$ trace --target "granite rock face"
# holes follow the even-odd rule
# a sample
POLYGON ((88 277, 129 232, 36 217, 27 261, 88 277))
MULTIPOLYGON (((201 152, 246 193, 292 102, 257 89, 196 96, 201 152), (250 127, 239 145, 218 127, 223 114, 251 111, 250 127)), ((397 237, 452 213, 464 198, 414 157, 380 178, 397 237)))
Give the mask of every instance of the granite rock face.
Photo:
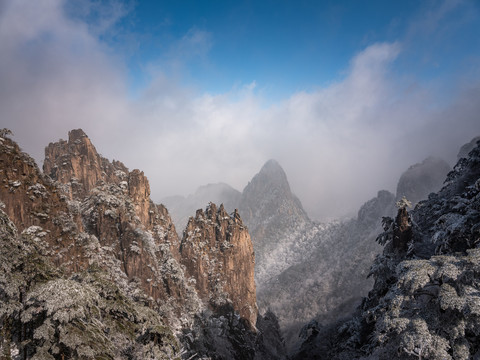
POLYGON ((250 237, 237 212, 231 219, 222 205, 218 211, 212 203, 204 215, 201 210, 188 224, 181 245, 166 207, 154 205, 150 198, 150 188, 148 180, 141 171, 136 169, 130 172, 119 162, 111 163, 99 155, 89 139, 82 130, 72 130, 69 134, 69 141, 50 144, 46 149, 45 171, 49 170, 53 180, 79 190, 71 192, 73 200, 81 201, 80 208, 86 228, 97 237, 103 245, 111 247, 118 256, 128 277, 141 282, 142 288, 156 300, 174 296, 183 302, 184 292, 177 285, 161 276, 159 263, 171 261, 186 266, 186 276, 193 279, 200 298, 210 304, 228 300, 239 314, 249 321, 250 327, 255 328, 257 314, 254 275, 254 253, 250 237))
POLYGON ((143 290, 156 302, 170 297, 186 298, 187 288, 173 279, 172 274, 162 270, 162 264, 169 262, 180 268, 178 254, 179 240, 174 226, 165 208, 155 205, 150 199, 150 184, 142 171, 136 169, 130 172, 121 162, 116 161, 112 162, 100 156, 88 137, 81 129, 69 131, 69 140, 49 144, 45 150, 44 172, 49 175, 68 200, 72 209, 80 214, 87 233, 96 237, 101 246, 109 248, 121 265, 123 271, 131 281, 137 281, 143 290))
MULTIPOLYGON (((113 334, 121 337, 126 326, 137 334, 136 342, 124 342, 124 355, 110 351, 118 356, 132 358, 172 358, 179 354, 178 341, 183 345, 183 357, 188 358, 195 355, 225 358, 252 359, 256 357, 271 358, 273 353, 284 351, 266 343, 261 328, 256 329, 257 313, 254 274, 254 254, 251 239, 238 213, 228 214, 223 207, 210 204, 204 214, 201 210, 190 221, 181 242, 166 207, 151 202, 149 183, 143 172, 137 170, 129 171, 121 162, 111 162, 99 155, 89 139, 82 130, 71 130, 69 140, 52 143, 46 148, 45 175, 41 173, 33 160, 19 149, 18 145, 7 137, 0 138, 1 205, 5 212, 4 219, 11 219, 17 242, 35 244, 32 251, 55 265, 59 273, 51 276, 53 288, 83 289, 82 285, 87 280, 85 300, 90 304, 91 291, 100 291, 91 274, 98 273, 102 281, 112 281, 112 289, 133 314, 153 312, 149 318, 165 329, 144 327, 146 319, 133 318, 126 313, 118 317, 123 324, 113 334), (164 337, 171 337, 172 349, 156 347, 159 343, 164 337), (140 350, 141 344, 148 345, 150 350, 140 350)), ((56 338, 46 352, 55 359, 64 356, 77 356, 79 349, 73 349, 57 352, 56 338)), ((0 330, 13 329, 12 344, 16 344, 19 324, 5 323, 0 330)), ((51 319, 42 317, 35 320, 31 333, 22 336, 31 337, 43 320, 51 324, 51 319)), ((35 343, 25 354, 39 353, 41 344, 35 343)), ((262 321, 261 326, 277 328, 275 322, 262 321)), ((24 275, 21 268, 14 268, 11 276, 24 275)), ((104 292, 99 296, 107 296, 105 310, 112 298, 104 292)), ((83 302, 71 305, 87 311, 83 302)), ((95 312, 93 308, 88 314, 88 322, 95 312)), ((106 324, 102 331, 109 331, 106 324)))
POLYGON ((66 192, 71 198, 75 197, 80 198, 84 197, 102 180, 108 183, 119 183, 124 180, 129 171, 121 162, 115 161, 111 163, 97 153, 96 149, 86 134, 80 128, 69 132, 69 137, 68 141, 60 140, 54 143, 50 143, 45 149, 45 156, 43 168, 44 173, 59 182, 67 186, 66 192))
POLYGON ((231 216, 227 213, 222 205, 217 209, 216 204, 210 203, 206 210, 198 210, 195 218, 191 218, 184 233, 180 248, 181 262, 186 268, 186 274, 195 279, 195 286, 201 298, 206 301, 215 309, 230 304, 238 311, 241 317, 248 320, 251 326, 255 325, 258 311, 256 303, 256 291, 254 277, 254 253, 250 236, 240 217, 236 211, 231 216))
POLYGON ((9 138, 0 138, 0 171, 1 177, 0 200, 4 205, 4 211, 13 222, 20 233, 24 232, 35 233, 41 241, 49 246, 53 261, 57 265, 63 264, 71 271, 77 271, 85 265, 86 261, 84 252, 77 244, 77 235, 83 231, 83 224, 79 213, 71 212, 66 198, 50 179, 42 174, 32 158, 20 150, 19 146, 9 138), (69 259, 67 264, 64 259, 69 259))

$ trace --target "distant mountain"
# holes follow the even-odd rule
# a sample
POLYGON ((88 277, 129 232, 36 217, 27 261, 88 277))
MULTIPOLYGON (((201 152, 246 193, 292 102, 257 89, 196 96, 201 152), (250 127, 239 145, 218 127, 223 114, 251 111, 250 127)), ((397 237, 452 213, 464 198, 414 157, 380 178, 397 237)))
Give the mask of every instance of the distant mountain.
POLYGON ((460 149, 457 155, 457 160, 459 160, 462 158, 467 158, 470 152, 471 151, 477 146, 477 142, 480 141, 480 136, 476 136, 478 137, 475 137, 469 142, 463 145, 460 149))
POLYGON ((242 193, 239 209, 245 222, 249 228, 256 253, 256 280, 260 290, 270 278, 277 276, 291 264, 301 260, 303 254, 291 249, 300 246, 297 242, 301 236, 309 230, 314 231, 312 223, 304 210, 300 201, 291 191, 285 172, 275 160, 269 160, 252 179, 245 188, 242 193))
POLYGON ((417 203, 421 200, 426 200, 430 192, 435 192, 441 189, 444 180, 446 176, 451 170, 450 165, 445 161, 439 158, 429 157, 422 162, 409 167, 401 176, 397 186, 396 197, 399 201, 404 195, 413 204, 417 203))
POLYGON ((298 339, 298 334, 304 322, 314 317, 325 323, 331 323, 353 312, 373 284, 367 277, 371 263, 382 249, 375 241, 376 235, 381 229, 381 216, 393 213, 395 196, 387 191, 380 191, 376 197, 364 204, 358 213, 357 219, 325 225, 317 224, 310 225, 309 230, 294 240, 295 246, 290 249, 277 249, 274 253, 288 253, 294 251, 299 259, 292 263, 276 277, 270 279, 258 292, 258 301, 261 309, 269 308, 277 314, 289 348, 292 352, 298 339))
POLYGON ((209 203, 223 204, 224 208, 228 213, 232 213, 238 206, 241 197, 241 193, 225 183, 217 183, 200 186, 195 193, 185 197, 179 195, 166 197, 161 199, 161 203, 165 205, 169 210, 173 220, 176 225, 177 229, 184 229, 186 226, 190 217, 199 209, 203 208, 209 203))
MULTIPOLYGON (((374 242, 375 234, 381 230, 381 216, 393 213, 394 195, 386 191, 379 192, 378 196, 365 204, 359 212, 358 219, 340 223, 320 224, 310 220, 300 201, 292 192, 285 172, 277 161, 269 159, 244 189, 236 206, 251 234, 255 252, 255 277, 257 288, 257 301, 262 313, 270 309, 277 315, 282 328, 286 333, 286 337, 295 339, 302 323, 314 316, 321 314, 332 321, 345 314, 352 311, 371 286, 372 282, 366 279, 370 264, 382 248, 374 242)), ((172 198, 173 202, 180 200, 180 203, 169 205, 174 217, 176 209, 185 208, 193 203, 180 198, 172 198)), ((197 192, 208 197, 208 193, 218 196, 217 186, 208 186, 197 192)), ((198 201, 207 201, 201 196, 190 196, 186 199, 198 201)))
MULTIPOLYGON (((210 202, 222 204, 229 214, 237 208, 251 235, 255 250, 256 262, 255 278, 257 284, 260 288, 270 277, 277 275, 293 262, 300 260, 301 253, 293 260, 284 256, 276 258, 270 257, 275 249, 293 246, 293 242, 312 224, 298 199, 291 191, 285 172, 275 160, 269 160, 253 178, 241 193, 225 183, 211 184, 199 187, 195 193, 186 197, 174 196, 162 199, 162 203, 168 208, 173 220, 177 227, 184 228, 182 225, 187 223, 189 218, 196 210, 204 207, 210 202)), ((291 253, 290 257, 296 255, 291 253)))
POLYGON ((263 232, 265 220, 274 218, 279 222, 275 225, 282 227, 278 230, 291 229, 291 225, 303 224, 310 221, 299 200, 291 191, 286 174, 278 162, 272 159, 266 162, 260 170, 252 179, 244 189, 241 197, 240 208, 244 214, 243 216, 248 223, 252 232, 263 232))

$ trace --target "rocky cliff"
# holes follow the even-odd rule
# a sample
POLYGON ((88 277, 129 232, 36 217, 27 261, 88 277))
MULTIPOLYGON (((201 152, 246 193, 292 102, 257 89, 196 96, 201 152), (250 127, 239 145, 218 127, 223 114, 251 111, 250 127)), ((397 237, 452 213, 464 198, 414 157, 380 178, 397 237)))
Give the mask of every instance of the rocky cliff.
POLYGON ((67 186, 66 191, 71 197, 75 196, 79 198, 85 197, 97 184, 101 180, 110 183, 118 183, 126 178, 128 171, 121 162, 115 161, 111 163, 97 153, 96 149, 82 129, 77 129, 69 132, 69 137, 68 141, 62 140, 54 143, 50 143, 45 149, 45 156, 43 170, 45 174, 67 186))
MULTIPOLYGON (((109 212, 113 207, 117 212, 123 205, 118 196, 112 195, 113 191, 103 192, 101 187, 92 188, 89 194, 81 198, 82 191, 72 193, 61 184, 42 174, 31 158, 20 150, 17 144, 8 138, 1 138, 0 143, 2 181, 5 185, 0 192, 1 207, 6 211, 1 214, 2 232, 9 236, 2 236, 1 252, 2 266, 0 306, 2 351, 6 358, 19 355, 23 358, 41 358, 128 357, 138 359, 149 357, 169 357, 179 353, 178 343, 169 327, 163 327, 168 318, 153 310, 157 306, 148 294, 155 295, 140 278, 128 275, 126 269, 131 258, 114 246, 122 242, 122 237, 117 235, 130 225, 123 226, 122 221, 108 221, 109 212)), ((126 219, 130 214, 126 210, 123 215, 126 219)))
POLYGON ((257 313, 254 279, 254 256, 250 237, 238 214, 231 219, 222 206, 217 215, 215 204, 208 208, 206 215, 198 211, 196 218, 188 224, 181 245, 169 215, 164 207, 155 205, 150 199, 150 188, 148 180, 140 170, 130 171, 122 164, 118 162, 111 163, 99 155, 89 139, 82 130, 71 130, 68 142, 60 141, 49 145, 46 149, 45 173, 49 171, 54 180, 65 185, 69 189, 80 189, 71 193, 73 200, 81 201, 80 208, 85 225, 89 231, 99 238, 102 244, 111 247, 123 263, 124 271, 130 279, 139 279, 144 290, 156 300, 171 296, 182 299, 185 291, 180 289, 178 284, 167 280, 168 274, 161 276, 162 269, 159 264, 168 262, 186 265, 186 276, 194 280, 194 287, 202 300, 209 302, 220 297, 220 289, 225 299, 230 301, 234 309, 248 320, 251 327, 255 327, 257 313), (201 258, 206 258, 211 261, 203 263, 201 258), (208 246, 200 246, 206 241, 208 246), (196 261, 197 267, 191 266, 196 261))
POLYGON ((77 244, 77 235, 83 231, 83 224, 79 214, 71 212, 68 203, 62 193, 49 178, 44 176, 40 171, 32 158, 20 150, 19 146, 9 138, 0 138, 0 172, 1 176, 0 199, 4 206, 4 211, 14 223, 20 233, 25 232, 36 234, 39 240, 49 246, 54 263, 58 266, 63 265, 71 271, 76 271, 83 267, 86 262, 84 251, 77 244), (63 259, 67 258, 71 260, 66 265, 63 259))
MULTIPOLYGON (((189 291, 188 286, 177 278, 173 271, 165 271, 165 264, 169 263, 179 273, 180 269, 178 248, 180 243, 174 226, 165 208, 155 205, 150 199, 150 188, 148 180, 140 170, 129 171, 122 163, 117 161, 111 162, 100 156, 88 137, 81 129, 69 131, 69 141, 61 140, 55 143, 50 143, 45 150, 44 172, 55 182, 69 204, 70 212, 80 214, 87 236, 94 236, 103 248, 107 248, 119 263, 121 269, 131 281, 136 281, 146 293, 151 296, 153 302, 160 302, 170 297, 187 299, 189 291)), ((177 312, 182 305, 176 304, 177 312)))
POLYGON ((239 311, 240 316, 248 320, 252 326, 256 323, 258 310, 256 304, 256 291, 254 277, 254 251, 248 232, 236 210, 230 217, 222 205, 217 209, 215 204, 211 203, 205 210, 198 210, 195 218, 191 218, 185 230, 180 249, 181 262, 186 268, 186 273, 195 280, 195 286, 201 298, 209 302, 213 308, 220 308, 228 304, 239 311))
MULTIPOLYGON (((151 202, 149 182, 140 170, 129 171, 123 164, 102 158, 82 130, 74 130, 69 133, 69 140, 50 144, 46 149, 45 171, 49 176, 43 175, 29 156, 21 152, 17 145, 8 138, 0 138, 2 185, 0 197, 7 216, 11 218, 21 235, 12 235, 18 243, 34 242, 34 253, 44 257, 42 261, 55 263, 61 272, 51 277, 53 289, 66 285, 66 293, 85 290, 88 294, 69 305, 82 310, 86 317, 83 321, 94 321, 93 311, 84 307, 91 302, 88 291, 106 293, 102 285, 94 284, 91 274, 96 271, 103 281, 111 281, 119 296, 130 304, 131 312, 142 311, 138 306, 147 306, 155 312, 158 326, 167 326, 164 332, 146 327, 137 319, 131 324, 120 325, 148 332, 139 334, 142 343, 158 355, 149 355, 139 350, 141 345, 130 343, 137 350, 122 350, 133 354, 128 358, 160 358, 168 353, 172 356, 179 351, 178 344, 169 350, 155 345, 165 336, 173 336, 172 330, 184 348, 183 355, 189 357, 194 355, 249 359, 254 357, 271 358, 272 348, 263 340, 262 329, 256 329, 257 312, 254 280, 254 254, 249 234, 238 213, 229 216, 221 206, 218 211, 213 203, 202 216, 200 211, 190 222, 181 243, 166 207, 151 202), (93 288, 82 289, 87 281, 93 288)), ((70 347, 63 352, 58 350, 58 334, 48 340, 51 344, 42 351, 56 359, 79 356, 82 350, 70 347)), ((9 331, 8 347, 18 346, 18 332, 21 321, 14 324, 4 323, 2 339, 6 339, 5 331, 9 331)), ((51 323, 50 312, 29 324, 30 333, 21 336, 31 339, 46 322, 51 323)), ((39 353, 43 343, 17 349, 23 354, 39 353)), ((16 300, 26 309, 30 306, 23 290, 16 300)), ((22 268, 13 268, 8 271, 13 276, 23 276, 22 268)), ((271 321, 261 320, 263 325, 275 328, 271 321)), ((104 347, 91 352, 105 354, 104 347)), ((45 292, 43 301, 52 301, 45 292)), ((124 322, 134 321, 125 314, 124 322)), ((0 291, 7 291, 7 280, 0 291)), ((20 319, 22 314, 17 312, 14 319, 20 319)), ((120 336, 121 330, 111 333, 120 336)), ((32 286, 39 285, 36 279, 32 286)), ((102 331, 111 331, 101 327, 102 331)))
POLYGON ((150 187, 148 180, 140 170, 136 169, 131 172, 119 161, 112 162, 98 154, 96 149, 86 134, 80 128, 69 132, 69 141, 62 140, 48 145, 45 149, 45 158, 43 168, 44 173, 54 180, 63 185, 62 189, 69 199, 80 200, 86 198, 95 187, 102 184, 114 184, 126 189, 129 196, 135 208, 135 212, 144 226, 150 226, 154 224, 151 215, 150 187))

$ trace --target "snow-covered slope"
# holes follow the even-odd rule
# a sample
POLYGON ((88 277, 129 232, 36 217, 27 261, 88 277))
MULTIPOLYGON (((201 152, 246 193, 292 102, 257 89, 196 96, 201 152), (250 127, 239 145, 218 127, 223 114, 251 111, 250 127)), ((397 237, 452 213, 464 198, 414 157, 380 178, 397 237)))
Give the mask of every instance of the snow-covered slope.
POLYGON ((386 358, 409 359, 477 359, 480 355, 480 225, 480 143, 467 156, 460 159, 453 171, 449 173, 442 189, 417 205, 409 214, 405 208, 399 208, 396 219, 384 218, 384 231, 378 238, 379 242, 385 245, 384 251, 374 262, 371 271, 375 284, 355 316, 332 326, 324 326, 316 320, 306 325, 303 333, 305 340, 295 359, 381 359, 386 358))

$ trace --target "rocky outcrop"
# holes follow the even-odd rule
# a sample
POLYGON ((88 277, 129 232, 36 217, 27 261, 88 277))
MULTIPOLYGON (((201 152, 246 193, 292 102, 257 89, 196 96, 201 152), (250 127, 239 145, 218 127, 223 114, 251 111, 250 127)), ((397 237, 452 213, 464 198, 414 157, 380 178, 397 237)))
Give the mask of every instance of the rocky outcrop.
POLYGON ((118 183, 126 179, 128 172, 126 168, 121 162, 115 161, 111 163, 106 159, 99 155, 87 135, 80 128, 69 132, 69 141, 61 140, 55 143, 50 143, 45 149, 45 158, 43 168, 44 173, 60 183, 66 185, 65 192, 72 198, 83 198, 96 186, 99 181, 104 181, 108 183, 118 183))
POLYGON ((129 195, 133 201, 136 213, 139 218, 141 223, 148 226, 153 224, 153 220, 150 215, 151 207, 153 204, 150 199, 150 188, 148 180, 144 174, 144 173, 137 169, 136 169, 128 174, 128 185, 129 195))
MULTIPOLYGON (((31 342, 21 353, 23 357, 36 354, 57 359, 82 356, 86 354, 108 354, 107 358, 153 358, 159 354, 177 354, 177 341, 171 338, 171 330, 175 331, 184 349, 185 358, 200 357, 251 359, 258 357, 266 359, 277 358, 279 339, 273 340, 256 327, 257 313, 254 277, 254 254, 250 237, 237 211, 230 217, 222 205, 218 210, 214 204, 191 220, 181 244, 167 209, 150 201, 150 185, 142 171, 130 171, 119 162, 111 163, 98 154, 88 138, 80 129, 69 133, 69 140, 48 145, 45 168, 51 176, 43 175, 30 157, 22 152, 14 142, 5 137, 0 138, 2 186, 0 190, 0 205, 14 221, 20 232, 18 242, 48 261, 52 260, 61 273, 51 277, 52 283, 44 286, 43 282, 48 280, 42 271, 51 268, 33 258, 30 265, 12 268, 14 279, 20 279, 23 271, 40 272, 42 294, 30 300, 23 298, 28 290, 21 290, 20 299, 11 300, 16 304, 23 301, 26 309, 52 309, 53 294, 47 293, 51 289, 65 292, 60 299, 67 305, 57 304, 61 315, 73 306, 87 316, 79 320, 72 315, 73 326, 88 327, 83 336, 76 336, 82 343, 81 348, 72 343, 61 345, 63 328, 72 331, 68 316, 64 318, 37 316, 25 318, 29 331, 22 330, 23 315, 16 313, 14 323, 0 323, 2 334, 10 339, 4 346, 11 347, 27 338, 31 342), (46 344, 39 337, 38 326, 48 327, 51 323, 58 328, 46 344), (82 342, 89 337, 106 344, 91 349, 82 342), (95 321, 94 314, 98 314, 109 323, 120 324, 112 331, 104 323, 95 321), (121 342, 118 349, 110 349, 110 334, 121 342), (67 299, 74 293, 82 294, 78 304, 67 299), (106 339, 96 338, 98 331, 107 333, 106 339), (3 333, 5 325, 10 333, 3 333), (152 322, 159 324, 152 328, 152 322)), ((16 228, 0 216, 0 223, 5 222, 7 230, 16 236, 16 228)), ((0 292, 11 282, 1 274, 0 279, 0 292)), ((276 323, 262 318, 261 328, 275 327, 276 323)), ((3 306, 5 298, 1 295, 0 302, 3 306)))
POLYGON ((10 139, 6 137, 0 139, 0 171, 1 177, 0 200, 3 204, 5 212, 13 222, 20 233, 28 233, 49 247, 53 260, 57 266, 63 265, 68 271, 76 271, 83 267, 86 262, 85 255, 82 249, 77 243, 78 234, 84 230, 80 215, 71 211, 68 202, 51 180, 43 176, 32 158, 21 151, 18 145, 10 139), (63 259, 70 259, 67 264, 63 259))
POLYGON ((53 359, 57 360, 90 358, 103 359, 126 359, 139 360, 155 358, 170 359, 180 357, 180 345, 160 314, 145 305, 147 299, 138 294, 136 300, 105 271, 95 265, 90 266, 87 271, 79 271, 68 275, 51 262, 51 248, 42 241, 43 237, 38 232, 24 231, 19 234, 15 226, 0 208, 0 262, 1 266, 0 285, 0 357, 4 359, 53 359))
POLYGON ((55 143, 51 143, 45 148, 44 173, 63 186, 62 188, 71 200, 77 200, 81 201, 87 197, 94 188, 103 184, 114 184, 119 186, 123 189, 128 189, 128 195, 132 200, 135 212, 143 225, 147 227, 155 226, 152 216, 154 206, 150 199, 150 188, 148 180, 142 171, 136 169, 130 172, 121 162, 117 161, 112 162, 98 154, 96 149, 86 134, 80 129, 69 131, 69 141, 61 140, 55 143))
MULTIPOLYGON (((130 280, 135 281, 150 296, 153 303, 171 298, 186 299, 188 290, 179 263, 179 240, 167 210, 162 206, 155 205, 150 199, 150 185, 144 173, 136 169, 130 172, 121 162, 115 161, 111 162, 100 156, 88 137, 81 129, 69 131, 69 140, 49 144, 45 150, 44 170, 55 182, 69 200, 72 210, 77 212, 81 217, 87 233, 96 237, 102 247, 107 247, 120 263, 122 270, 130 280), (166 271, 167 263, 171 271, 166 271)), ((185 299, 176 304, 177 309, 182 307, 185 299)))
POLYGON ((180 248, 181 262, 186 267, 186 274, 195 280, 195 286, 201 298, 209 303, 213 309, 220 309, 229 304, 254 328, 257 317, 256 292, 254 278, 254 267, 255 263, 252 243, 248 232, 236 210, 230 217, 222 205, 217 209, 216 205, 212 203, 204 210, 198 210, 195 218, 191 218, 184 233, 180 248))
POLYGON ((430 157, 421 162, 412 166, 402 174, 398 182, 396 196, 398 200, 405 197, 414 204, 418 203, 419 201, 427 199, 428 195, 441 189, 443 181, 452 168, 443 160, 438 158, 430 157))
POLYGON ((83 221, 89 232, 97 237, 102 245, 110 247, 121 263, 128 278, 137 280, 154 301, 173 297, 182 302, 188 287, 174 278, 185 278, 178 264, 186 265, 186 278, 194 279, 196 291, 202 300, 219 308, 227 299, 236 311, 254 328, 257 314, 254 275, 254 255, 249 235, 238 214, 231 219, 222 205, 218 212, 213 204, 205 214, 197 211, 197 217, 188 224, 181 246, 166 207, 154 205, 150 198, 150 185, 143 172, 136 170, 130 171, 120 162, 111 163, 99 155, 83 130, 74 130, 69 133, 69 140, 51 144, 46 149, 45 169, 55 181, 66 186, 72 199, 78 202, 83 221), (200 231, 202 238, 199 243, 195 240, 200 231), (164 270, 166 264, 177 269, 164 270), (207 247, 197 246, 207 241, 207 247), (202 261, 206 256, 210 261, 202 261))

